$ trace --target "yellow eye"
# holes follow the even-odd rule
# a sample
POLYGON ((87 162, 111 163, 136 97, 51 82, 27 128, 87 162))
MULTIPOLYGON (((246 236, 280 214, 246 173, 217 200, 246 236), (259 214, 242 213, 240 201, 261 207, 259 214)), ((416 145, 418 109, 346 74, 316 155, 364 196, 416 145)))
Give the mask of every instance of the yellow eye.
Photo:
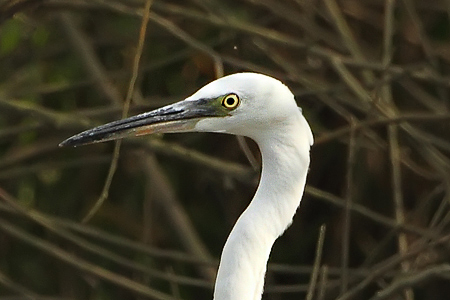
POLYGON ((225 96, 222 101, 222 104, 226 109, 231 110, 232 110, 239 106, 240 102, 240 101, 239 97, 235 94, 230 94, 226 96, 225 96))

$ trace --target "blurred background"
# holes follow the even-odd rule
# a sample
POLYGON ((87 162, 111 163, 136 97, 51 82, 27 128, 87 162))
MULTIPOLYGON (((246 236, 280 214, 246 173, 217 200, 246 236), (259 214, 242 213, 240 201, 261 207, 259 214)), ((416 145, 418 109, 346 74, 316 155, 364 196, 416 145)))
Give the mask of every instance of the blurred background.
POLYGON ((263 299, 279 300, 292 299, 449 299, 450 291, 450 113, 449 109, 450 1, 438 0, 231 0, 153 0, 1 0, 0 5, 0 299, 212 299, 212 289, 220 252, 231 228, 252 197, 258 183, 261 159, 256 145, 250 140, 227 135, 200 133, 147 136, 123 140, 118 157, 113 158, 114 142, 71 148, 58 148, 60 141, 83 130, 120 118, 129 102, 129 116, 183 99, 217 77, 241 71, 261 72, 276 77, 291 88, 315 135, 307 190, 292 225, 275 244, 271 255, 263 299))

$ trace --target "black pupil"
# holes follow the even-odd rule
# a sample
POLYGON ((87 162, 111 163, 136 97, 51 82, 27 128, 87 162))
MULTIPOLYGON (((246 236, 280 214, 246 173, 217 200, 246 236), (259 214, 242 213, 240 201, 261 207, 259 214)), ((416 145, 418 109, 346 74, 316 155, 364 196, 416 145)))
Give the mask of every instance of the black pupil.
POLYGON ((232 97, 228 97, 226 100, 226 102, 228 106, 232 106, 235 102, 234 98, 232 97))

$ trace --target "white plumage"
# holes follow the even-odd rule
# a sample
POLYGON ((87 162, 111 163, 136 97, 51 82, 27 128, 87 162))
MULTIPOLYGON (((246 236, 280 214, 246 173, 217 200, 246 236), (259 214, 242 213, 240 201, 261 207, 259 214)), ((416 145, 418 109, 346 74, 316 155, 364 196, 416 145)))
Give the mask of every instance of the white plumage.
POLYGON ((259 186, 251 203, 238 219, 224 246, 217 275, 214 293, 214 300, 259 300, 262 294, 267 263, 273 243, 291 223, 303 195, 310 157, 309 153, 313 140, 312 132, 296 103, 293 95, 287 87, 279 81, 269 76, 253 73, 238 73, 221 78, 208 84, 183 101, 173 104, 154 111, 101 126, 79 134, 63 142, 62 145, 76 145, 115 139, 131 134, 139 135, 157 132, 178 132, 197 131, 220 132, 250 137, 258 144, 262 157, 262 171, 259 186), (228 102, 224 99, 232 95, 228 102))

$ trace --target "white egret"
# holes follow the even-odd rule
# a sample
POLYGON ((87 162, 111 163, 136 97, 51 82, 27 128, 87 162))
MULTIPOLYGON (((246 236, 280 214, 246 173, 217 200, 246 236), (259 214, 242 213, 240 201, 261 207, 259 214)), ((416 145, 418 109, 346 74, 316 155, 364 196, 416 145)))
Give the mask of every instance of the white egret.
POLYGON ((310 147, 313 143, 313 137, 310 127, 297 106, 292 93, 283 83, 269 76, 253 73, 238 73, 221 78, 208 84, 183 101, 132 117, 110 123, 85 131, 62 142, 60 146, 73 146, 116 139, 131 135, 141 135, 160 132, 186 132, 201 131, 226 133, 246 136, 255 140, 259 147, 262 157, 262 171, 259 185, 252 201, 236 222, 224 246, 216 279, 214 294, 214 300, 259 300, 262 295, 267 262, 274 242, 291 223, 303 195, 310 158, 310 147))

